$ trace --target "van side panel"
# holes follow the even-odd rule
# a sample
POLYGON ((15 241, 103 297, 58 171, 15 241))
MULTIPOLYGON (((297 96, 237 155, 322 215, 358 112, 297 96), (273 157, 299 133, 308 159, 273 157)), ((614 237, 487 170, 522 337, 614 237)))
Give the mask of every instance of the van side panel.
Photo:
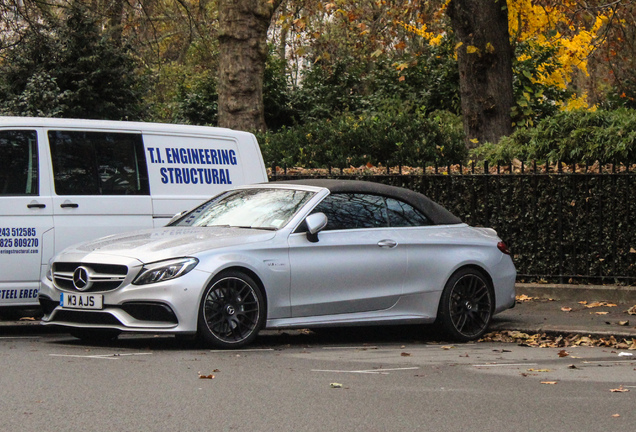
POLYGON ((233 186, 247 183, 246 178, 260 182, 267 180, 264 170, 260 150, 248 141, 240 143, 237 137, 221 136, 191 136, 160 134, 144 134, 143 138, 148 168, 155 226, 162 226, 177 213, 192 208, 207 199, 233 186))

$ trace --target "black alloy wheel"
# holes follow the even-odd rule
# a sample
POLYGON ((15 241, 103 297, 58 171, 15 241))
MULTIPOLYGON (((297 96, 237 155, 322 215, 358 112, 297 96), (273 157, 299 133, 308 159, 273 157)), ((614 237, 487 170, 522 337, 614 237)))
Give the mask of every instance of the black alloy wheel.
POLYGON ((265 303, 260 289, 253 279, 243 273, 235 271, 227 271, 215 277, 206 290, 202 298, 199 315, 199 335, 204 341, 218 348, 237 348, 245 346, 255 339, 265 320, 265 303))
POLYGON ((446 333, 455 340, 464 342, 477 339, 485 333, 490 323, 494 310, 495 303, 493 290, 488 281, 481 271, 471 268, 463 268, 454 273, 446 284, 441 298, 438 316, 438 320, 446 333))

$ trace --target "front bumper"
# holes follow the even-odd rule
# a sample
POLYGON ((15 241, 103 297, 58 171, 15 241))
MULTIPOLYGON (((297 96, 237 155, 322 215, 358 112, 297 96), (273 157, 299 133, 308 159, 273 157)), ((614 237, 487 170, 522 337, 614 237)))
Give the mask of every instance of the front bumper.
POLYGON ((90 293, 103 296, 103 308, 98 310, 69 308, 60 306, 60 297, 63 292, 71 292, 61 290, 46 278, 41 281, 39 300, 44 312, 41 322, 45 325, 55 325, 79 328, 115 329, 123 331, 163 333, 195 333, 197 329, 198 310, 203 289, 207 286, 211 274, 194 269, 182 277, 154 284, 142 285, 127 284, 113 291, 90 293))

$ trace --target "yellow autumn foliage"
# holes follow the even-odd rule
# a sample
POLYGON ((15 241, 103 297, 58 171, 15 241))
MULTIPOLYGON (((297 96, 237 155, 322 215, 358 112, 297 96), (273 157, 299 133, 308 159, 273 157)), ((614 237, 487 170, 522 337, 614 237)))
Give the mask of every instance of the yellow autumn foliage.
MULTIPOLYGON (((507 0, 510 38, 512 43, 525 42, 540 47, 549 47, 554 49, 557 62, 562 66, 555 70, 539 69, 539 78, 535 81, 543 85, 566 89, 575 74, 579 71, 587 76, 587 60, 594 47, 593 43, 598 38, 603 27, 609 20, 608 16, 601 14, 597 15, 592 25, 587 28, 572 22, 567 15, 567 11, 576 8, 577 0, 563 0, 556 2, 539 4, 536 0, 507 0)), ((409 32, 420 36, 428 40, 430 45, 439 45, 445 33, 436 34, 427 30, 426 23, 419 27, 400 22, 398 24, 409 32)), ((589 108, 587 101, 587 95, 584 94, 571 99, 560 108, 567 110, 589 108)), ((450 0, 446 0, 436 15, 437 19, 447 6, 450 0)), ((477 47, 468 46, 466 50, 470 53, 480 53, 477 47)), ((518 61, 527 61, 530 57, 524 53, 519 56, 518 61)))
MULTIPOLYGON (((573 74, 578 70, 587 75, 587 59, 594 48, 593 42, 608 19, 606 15, 598 15, 592 25, 587 29, 583 27, 578 27, 569 22, 566 12, 567 8, 574 7, 576 2, 571 0, 564 0, 553 5, 538 5, 534 0, 516 0, 508 1, 509 21, 509 30, 513 44, 522 41, 540 46, 550 46, 556 50, 556 56, 561 68, 551 72, 544 71, 540 75, 539 81, 543 84, 564 89, 572 79, 573 74), (568 30, 566 35, 559 31, 560 26, 568 30)), ((572 103, 573 106, 586 105, 585 96, 582 96, 577 103, 572 103)))

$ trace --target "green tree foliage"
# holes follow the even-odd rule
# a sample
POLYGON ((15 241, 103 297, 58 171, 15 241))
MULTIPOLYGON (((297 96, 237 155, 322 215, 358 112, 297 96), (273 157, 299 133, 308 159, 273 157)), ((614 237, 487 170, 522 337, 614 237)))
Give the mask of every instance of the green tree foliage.
POLYGON ((137 64, 129 52, 101 35, 96 20, 79 2, 73 2, 59 21, 50 15, 40 24, 33 24, 27 28, 22 41, 8 50, 0 65, 0 111, 6 115, 20 115, 110 119, 139 119, 142 113, 142 103, 139 80, 136 71, 137 64))

